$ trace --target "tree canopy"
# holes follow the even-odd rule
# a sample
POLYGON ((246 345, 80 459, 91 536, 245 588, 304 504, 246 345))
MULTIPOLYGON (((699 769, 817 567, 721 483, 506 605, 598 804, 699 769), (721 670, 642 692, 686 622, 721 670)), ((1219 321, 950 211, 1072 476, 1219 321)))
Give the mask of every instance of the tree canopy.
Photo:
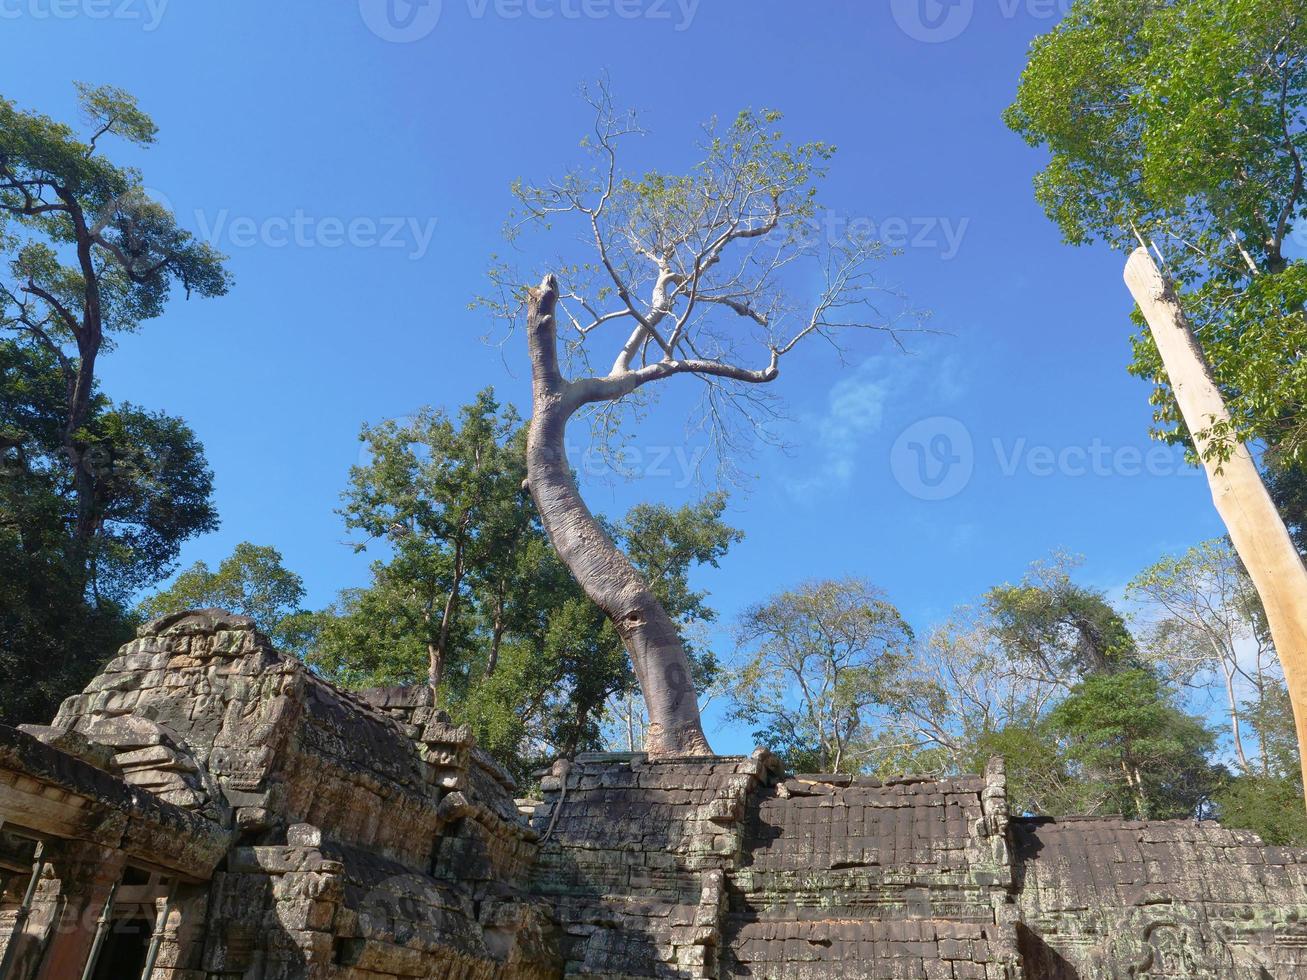
MULTIPOLYGON (((1307 145, 1307 8, 1301 0, 1168 0, 1142 4, 1124 0, 1077 0, 1056 28, 1035 41, 1007 122, 1033 145, 1047 147, 1050 160, 1035 182, 1038 199, 1072 244, 1101 240, 1119 248, 1132 248, 1140 236, 1156 242, 1165 254, 1169 275, 1183 288, 1183 302, 1232 415, 1231 431, 1213 431, 1216 452, 1227 451, 1232 439, 1260 441, 1269 447, 1276 465, 1301 464, 1307 445, 1302 413, 1307 374, 1295 355, 1307 339, 1307 268, 1291 240, 1304 208, 1303 150, 1307 145)), ((1150 334, 1142 330, 1136 337, 1133 371, 1158 383, 1154 399, 1160 432, 1170 439, 1187 439, 1150 334)))
MULTIPOLYGON (((454 415, 425 408, 409 419, 363 427, 365 461, 352 469, 340 510, 348 528, 362 536, 355 545, 375 555, 368 587, 344 591, 333 607, 314 617, 309 663, 348 686, 429 684, 443 709, 472 725, 481 743, 519 774, 540 757, 602 747, 604 724, 613 705, 635 694, 635 678, 616 630, 585 596, 552 549, 523 481, 526 476, 521 419, 488 389, 454 415)), ((625 548, 683 634, 696 678, 706 685, 719 669, 711 652, 692 643, 697 628, 715 619, 707 594, 691 585, 692 570, 716 564, 741 534, 723 522, 726 496, 715 494, 682 508, 640 503, 619 521, 604 522, 605 533, 625 548)))
POLYGON ((863 767, 879 709, 887 704, 892 683, 909 658, 913 637, 910 627, 881 591, 862 579, 807 582, 748 609, 742 618, 737 637, 745 656, 733 683, 734 717, 763 728, 754 736, 784 753, 795 768, 825 772, 857 772, 863 767))
POLYGON ((183 570, 167 588, 145 598, 138 607, 143 616, 153 618, 193 609, 218 608, 251 617, 283 652, 301 651, 312 620, 301 606, 305 593, 302 577, 284 567, 281 553, 273 547, 242 542, 213 570, 202 560, 183 570))
POLYGON ((0 98, 0 418, 0 448, 5 478, 0 480, 0 552, 6 572, 0 603, 0 715, 17 720, 46 720, 60 697, 77 689, 130 633, 132 596, 169 574, 184 540, 217 526, 211 501, 212 476, 197 438, 183 420, 127 402, 115 402, 100 388, 96 365, 115 337, 162 315, 175 286, 200 296, 220 296, 229 286, 220 255, 179 227, 169 211, 147 198, 139 171, 112 163, 102 152, 110 137, 144 147, 155 139, 155 125, 120 88, 77 86, 85 124, 83 132, 0 98))

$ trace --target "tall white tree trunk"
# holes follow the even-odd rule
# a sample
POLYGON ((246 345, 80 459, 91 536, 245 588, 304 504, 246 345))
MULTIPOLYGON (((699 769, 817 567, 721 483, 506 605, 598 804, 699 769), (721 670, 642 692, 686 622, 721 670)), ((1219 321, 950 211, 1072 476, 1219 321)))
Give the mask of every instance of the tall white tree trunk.
POLYGON ((558 287, 552 276, 530 292, 527 329, 533 379, 533 410, 528 430, 527 463, 529 487, 546 531, 560 557, 590 599, 612 620, 633 662, 649 714, 645 749, 651 756, 708 755, 712 752, 704 735, 688 659, 676 627, 637 570, 608 537, 581 498, 565 453, 565 425, 583 402, 574 385, 563 377, 558 365, 555 314, 558 287))
POLYGON ((1267 491, 1257 467, 1245 445, 1237 443, 1228 461, 1208 460, 1206 452, 1210 440, 1199 435, 1216 423, 1229 422, 1230 415, 1177 297, 1156 266, 1147 249, 1140 247, 1133 252, 1125 267, 1125 281, 1146 320, 1160 354, 1179 407, 1204 463, 1215 505, 1260 596, 1283 671, 1294 712, 1300 756, 1307 787, 1307 637, 1307 569, 1267 491))

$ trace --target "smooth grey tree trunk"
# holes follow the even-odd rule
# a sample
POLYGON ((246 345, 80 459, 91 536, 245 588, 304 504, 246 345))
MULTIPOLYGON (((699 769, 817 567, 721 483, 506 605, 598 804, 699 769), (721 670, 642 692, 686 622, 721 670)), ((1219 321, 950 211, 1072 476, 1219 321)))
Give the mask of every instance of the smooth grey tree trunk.
POLYGON ((566 424, 584 401, 573 384, 563 377, 558 364, 556 320, 557 283, 552 276, 530 291, 527 327, 533 382, 533 412, 528 431, 527 464, 529 489, 554 548, 586 594, 613 622, 631 658, 649 713, 645 750, 653 757, 712 754, 703 730, 686 652, 676 627, 638 571, 603 531, 579 493, 565 451, 566 424))

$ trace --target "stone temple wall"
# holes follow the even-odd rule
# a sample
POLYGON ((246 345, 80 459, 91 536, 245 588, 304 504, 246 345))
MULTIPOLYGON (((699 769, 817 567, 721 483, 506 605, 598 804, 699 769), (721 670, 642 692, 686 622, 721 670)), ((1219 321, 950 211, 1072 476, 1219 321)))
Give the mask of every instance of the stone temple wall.
POLYGON ((567 977, 793 980, 1114 980, 1119 977, 1278 980, 1307 976, 1307 853, 1263 846, 1254 836, 1207 824, 1011 818, 1001 764, 979 777, 877 781, 846 776, 786 775, 771 754, 651 761, 638 754, 580 756, 543 774, 540 802, 514 801, 514 782, 417 689, 344 693, 275 651, 247 620, 209 609, 151 623, 49 726, 0 727, 0 975, 6 980, 66 980, 72 978, 147 980, 562 980, 567 977))
MULTIPOLYGON (((231 847, 209 881, 177 915, 205 928, 187 944, 171 937, 155 977, 177 980, 410 977, 532 980, 556 975, 547 908, 522 890, 536 849, 535 836, 514 805, 512 779, 472 745, 470 734, 433 709, 429 695, 384 690, 351 696, 325 683, 294 659, 283 657, 245 619, 212 610, 166 618, 146 627, 81 695, 66 700, 51 726, 30 731, 52 745, 86 744, 90 758, 123 782, 174 807, 231 830, 231 847)), ((7 817, 10 824, 41 821, 19 812, 7 817)))
POLYGON ((1007 803, 1002 772, 995 768, 987 778, 879 781, 845 777, 798 777, 784 779, 750 802, 739 869, 732 873, 723 966, 732 975, 802 978, 812 976, 907 977, 928 968, 931 976, 988 978, 992 980, 1017 976, 1016 935, 1007 903, 1013 876, 1006 845, 1007 803))
POLYGON ((545 781, 545 803, 535 811, 534 825, 545 837, 532 889, 551 901, 559 917, 568 974, 598 977, 764 977, 772 979, 910 977, 932 963, 932 976, 993 978, 1018 977, 1016 935, 1010 900, 1013 870, 1008 858, 1006 796, 1000 770, 985 779, 879 781, 829 776, 782 776, 776 759, 761 751, 751 758, 649 762, 642 756, 583 756, 545 781))
POLYGON ((1226 830, 1212 823, 1039 818, 1014 821, 1021 951, 1028 975, 1055 980, 1116 976, 1257 980, 1307 976, 1307 853, 1264 845, 1255 834, 1226 830))

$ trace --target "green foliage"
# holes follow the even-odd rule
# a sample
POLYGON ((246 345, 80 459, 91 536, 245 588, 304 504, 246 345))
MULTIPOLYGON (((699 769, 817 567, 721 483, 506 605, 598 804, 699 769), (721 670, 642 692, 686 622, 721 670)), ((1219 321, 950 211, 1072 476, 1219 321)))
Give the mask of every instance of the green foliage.
POLYGON ((1005 760, 1009 803, 1014 813, 1034 815, 1043 814, 1081 814, 1090 812, 1100 803, 1091 786, 1076 777, 1062 748, 1044 725, 1037 722, 1031 726, 1012 724, 996 730, 981 732, 971 744, 969 757, 962 768, 969 772, 983 772, 989 759, 999 756, 1005 760))
POLYGON ((914 634, 885 595, 864 580, 850 579, 811 582, 777 595, 745 612, 739 631, 739 643, 747 655, 732 680, 733 718, 763 727, 755 736, 788 759, 788 764, 829 772, 859 772, 866 763, 874 734, 873 713, 887 706, 896 680, 908 661, 914 634))
POLYGON ((625 143, 645 134, 635 113, 617 110, 605 81, 583 94, 596 113, 593 133, 581 142, 583 159, 562 175, 542 181, 516 180, 511 188, 517 203, 504 233, 531 265, 522 268, 495 258, 489 271, 492 290, 471 303, 514 328, 526 313, 526 286, 547 273, 559 282, 557 341, 573 380, 589 375, 599 409, 588 413, 598 450, 611 453, 622 444, 625 419, 640 418, 674 375, 695 375, 705 381, 694 417, 711 435, 712 460, 723 474, 739 478, 738 457, 755 444, 775 440, 770 422, 776 410, 765 387, 779 373, 778 363, 802 341, 819 338, 840 349, 845 335, 873 329, 898 337, 926 319, 876 280, 871 264, 894 253, 885 243, 851 229, 837 240, 817 232, 824 214, 817 191, 836 149, 824 141, 794 142, 783 135, 779 111, 747 109, 730 118, 708 120, 694 157, 675 169, 637 170, 625 166, 625 143), (532 231, 549 237, 538 251, 526 239, 532 231))
POLYGON ((1038 724, 1059 685, 1004 649, 995 620, 983 609, 961 609, 914 647, 911 661, 893 682, 888 699, 890 709, 884 718, 885 730, 872 751, 871 770, 885 776, 904 771, 942 775, 982 771, 991 755, 1005 756, 1017 806, 1034 813, 1057 809, 1063 766, 1044 763, 1050 747, 1038 724))
POLYGON ((77 690, 131 632, 130 596, 168 574, 183 540, 217 525, 210 501, 212 481, 200 444, 182 420, 125 403, 115 405, 97 389, 96 364, 115 336, 161 315, 174 286, 205 296, 220 295, 229 285, 219 254, 178 227, 171 213, 146 197, 140 172, 113 164, 98 152, 107 135, 144 147, 155 140, 155 125, 122 89, 77 85, 89 132, 84 139, 68 126, 0 99, 0 466, 0 551, 6 576, 0 594, 0 714, 11 720, 44 721, 61 697, 77 690))
POLYGON ((131 638, 135 624, 120 604, 104 597, 99 603, 86 601, 80 570, 69 567, 66 550, 70 506, 66 469, 58 451, 60 429, 57 407, 64 396, 63 382, 50 358, 8 340, 0 341, 0 568, 5 569, 0 578, 0 723, 47 722, 63 698, 81 689, 120 644, 131 638))
POLYGON ((1233 550, 1225 539, 1203 542, 1179 556, 1166 556, 1142 572, 1131 584, 1128 595, 1149 602, 1146 611, 1153 615, 1145 646, 1146 656, 1170 677, 1225 701, 1236 773, 1223 781, 1212 800, 1218 817, 1227 827, 1252 829, 1271 842, 1307 841, 1296 734, 1291 705, 1258 596, 1233 550))
POLYGON ((95 471, 93 506, 97 531, 90 550, 93 591, 125 602, 131 594, 164 578, 171 570, 184 539, 216 529, 218 521, 212 505, 213 477, 198 439, 182 419, 157 412, 148 412, 128 403, 102 411, 87 424, 83 464, 95 471))
POLYGON ((510 591, 521 581, 518 546, 531 531, 531 516, 523 504, 522 482, 525 476, 520 419, 511 408, 502 411, 488 389, 460 412, 457 422, 438 410, 425 409, 405 424, 392 421, 362 431, 370 462, 352 468, 342 510, 347 527, 366 536, 359 549, 384 542, 389 554, 384 562, 374 563, 375 595, 362 600, 378 622, 387 624, 379 635, 399 641, 397 649, 387 642, 375 654, 393 661, 386 670, 398 677, 399 663, 416 648, 425 651, 429 683, 443 691, 446 672, 465 675, 470 665, 458 661, 476 617, 459 613, 474 591, 495 593, 500 633, 504 606, 510 591))
POLYGON ((1057 555, 1053 561, 1036 563, 1020 584, 993 587, 984 598, 1000 643, 1011 657, 1028 663, 1048 677, 1066 680, 1098 672, 1118 670, 1135 659, 1135 643, 1122 617, 1107 602, 1102 592, 1074 584, 1070 577, 1071 559, 1057 555))
MULTIPOLYGON (((1036 564, 1020 585, 991 589, 979 610, 963 610, 934 630, 892 682, 869 765, 877 773, 909 771, 940 775, 982 771, 989 757, 1000 756, 1006 761, 1010 798, 1016 812, 1057 815, 1114 812, 1158 818, 1210 814, 1218 787, 1230 785, 1225 771, 1213 761, 1219 749, 1216 731, 1184 710, 1175 691, 1160 676, 1141 666, 1144 658, 1122 617, 1101 594, 1071 581, 1066 558, 1036 564)), ((1265 690, 1243 715, 1278 761, 1270 771, 1291 778, 1296 766, 1291 715, 1272 674, 1265 673, 1265 690)), ((1206 639, 1200 651, 1187 650, 1185 657, 1211 657, 1206 639)))
POLYGON ((192 609, 219 608, 251 617, 281 650, 292 652, 302 649, 311 620, 301 606, 305 591, 301 577, 285 568, 281 553, 274 548, 242 542, 213 571, 202 560, 182 571, 168 587, 148 597, 139 604, 139 612, 146 618, 154 618, 192 609))
POLYGON ((135 97, 120 88, 112 86, 101 86, 95 87, 83 82, 74 82, 83 112, 94 129, 93 143, 98 136, 111 132, 123 139, 140 146, 147 146, 156 140, 157 128, 149 116, 140 110, 135 97))
POLYGON ((1079 683, 1047 716, 1048 732, 1061 742, 1073 771, 1103 798, 1106 811, 1118 812, 1140 819, 1164 819, 1194 815, 1201 810, 1216 788, 1218 772, 1207 759, 1215 746, 1215 734, 1198 718, 1185 714, 1175 703, 1175 695, 1150 671, 1133 669, 1111 674, 1096 674, 1079 683))
POLYGON ((1235 760, 1244 775, 1256 768, 1237 687, 1246 684, 1256 692, 1258 702, 1284 682, 1264 621, 1264 614, 1259 597, 1240 560, 1227 541, 1220 539, 1201 543, 1180 555, 1167 555, 1139 573, 1127 588, 1127 597, 1140 604, 1150 620, 1145 633, 1144 656, 1165 675, 1186 686, 1208 686, 1223 689, 1235 760))
MULTIPOLYGON (((1078 244, 1101 239, 1119 248, 1134 247, 1136 231, 1158 241, 1166 253, 1169 272, 1183 289, 1185 305, 1235 421, 1231 430, 1212 430, 1214 454, 1228 453, 1231 438, 1262 440, 1288 463, 1299 463, 1307 450, 1307 427, 1301 422, 1307 377, 1296 353, 1307 339, 1307 265, 1290 255, 1289 239, 1304 209, 1303 152, 1307 145, 1307 7, 1302 0, 1171 0, 1142 4, 1126 0, 1078 0, 1055 30, 1036 40, 1007 122, 1033 145, 1047 146, 1050 162, 1036 180, 1036 196, 1070 242, 1078 244)), ((1136 336, 1133 372, 1158 382, 1154 397, 1159 432, 1173 441, 1187 438, 1150 335, 1136 336)))
POLYGON ((1250 775, 1229 779, 1215 794, 1214 801, 1217 817, 1224 827, 1252 830, 1268 844, 1302 846, 1307 844, 1307 815, 1302 806, 1303 792, 1300 778, 1250 775))
MULTIPOLYGON (((1267 685, 1264 690, 1257 692, 1259 696, 1244 705, 1244 712, 1259 740, 1259 749, 1266 759, 1261 775, 1271 779, 1285 779, 1301 783, 1301 771, 1297 738, 1292 706, 1286 685, 1281 682, 1267 685)), ((1299 786, 1297 809, 1301 809, 1301 786, 1299 786)))
POLYGON ((92 139, 84 141, 69 127, 0 99, 0 230, 8 231, 9 279, 0 281, 0 322, 51 351, 71 345, 71 360, 94 354, 103 336, 136 330, 143 321, 160 316, 174 284, 201 296, 223 295, 231 284, 219 254, 178 226, 171 212, 147 196, 139 171, 118 167, 97 153, 96 140, 109 133, 142 145, 153 142, 155 127, 130 96, 118 89, 78 86, 85 112, 95 128, 92 139))
POLYGON ((703 159, 685 176, 650 171, 639 178, 624 177, 618 184, 613 210, 628 217, 631 232, 639 242, 692 244, 684 241, 688 217, 708 214, 724 200, 757 201, 756 218, 767 220, 774 200, 785 200, 786 219, 792 231, 799 231, 801 222, 817 213, 815 181, 823 177, 836 148, 832 144, 816 141, 797 145, 787 141, 775 126, 784 118, 778 111, 746 109, 737 114, 723 132, 713 120, 703 159))
POLYGON ((48 723, 64 698, 81 690, 120 646, 134 636, 135 620, 121 605, 111 601, 87 603, 78 576, 69 573, 61 554, 43 550, 32 552, 7 527, 0 530, 0 566, 6 571, 0 578, 0 724, 48 723))
MULTIPOLYGON (((431 683, 433 663, 439 666, 435 686, 441 707, 474 729, 479 742, 520 776, 545 756, 603 747, 602 722, 611 700, 632 695, 636 686, 628 657, 614 628, 580 590, 556 556, 525 490, 524 428, 518 416, 486 390, 454 417, 427 408, 405 423, 389 422, 362 430, 369 460, 352 470, 342 509, 348 527, 367 536, 358 547, 378 552, 369 587, 342 593, 334 607, 315 617, 312 664, 328 676, 351 687, 431 683)), ((689 584, 694 567, 716 564, 740 534, 721 520, 727 500, 720 494, 681 508, 641 504, 608 529, 687 635, 715 617, 705 594, 689 584)), ((710 652, 689 649, 697 681, 709 683, 719 668, 710 652)))
POLYGON ((62 443, 62 419, 66 390, 55 357, 39 348, 8 339, 0 341, 0 566, 6 570, 0 596, 0 716, 13 720, 45 722, 63 697, 78 690, 132 633, 135 619, 126 609, 133 591, 166 575, 184 539, 213 527, 217 521, 209 502, 212 478, 195 435, 179 419, 125 405, 114 407, 101 395, 92 400, 92 414, 82 434, 83 464, 94 468, 96 479, 89 510, 97 530, 81 560, 73 556, 69 536, 78 511, 73 478, 62 443))
POLYGON ((115 406, 97 392, 91 403, 91 414, 78 439, 81 467, 94 475, 92 496, 86 502, 96 533, 79 559, 71 555, 68 538, 79 507, 61 432, 66 390, 55 358, 48 352, 16 340, 0 340, 0 448, 4 450, 2 495, 7 522, 23 540, 40 539, 39 550, 62 554, 68 573, 80 578, 83 560, 89 575, 91 599, 126 603, 134 592, 167 575, 184 539, 215 528, 217 519, 211 505, 212 476, 197 438, 181 419, 126 404, 115 406))
POLYGON ((1300 553, 1307 555, 1307 465, 1296 464, 1274 459, 1265 469, 1263 475, 1267 488, 1289 531, 1300 553))

